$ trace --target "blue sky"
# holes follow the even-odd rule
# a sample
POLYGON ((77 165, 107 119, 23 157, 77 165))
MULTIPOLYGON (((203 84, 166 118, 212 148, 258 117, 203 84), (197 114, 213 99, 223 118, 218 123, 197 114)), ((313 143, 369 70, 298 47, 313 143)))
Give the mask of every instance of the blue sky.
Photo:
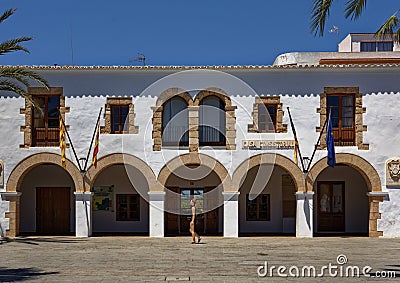
MULTIPOLYGON (((33 36, 34 40, 26 44, 32 54, 15 53, 2 56, 0 65, 72 65, 71 33, 75 65, 140 65, 128 62, 140 52, 146 55, 148 65, 271 65, 278 54, 293 51, 337 51, 338 35, 326 32, 324 37, 314 37, 310 32, 309 26, 312 0, 229 0, 205 0, 201 1, 185 0, 118 0, 114 1, 96 0, 68 0, 64 1, 46 0, 2 0, 0 4, 2 11, 13 7, 18 9, 16 13, 0 26, 1 32, 0 40, 26 35, 33 36)), ((351 32, 355 33, 375 32, 384 21, 400 7, 398 0, 369 0, 366 11, 358 21, 345 20, 343 14, 343 7, 346 0, 337 0, 327 25, 328 29, 335 25, 340 28, 339 39, 351 32)))

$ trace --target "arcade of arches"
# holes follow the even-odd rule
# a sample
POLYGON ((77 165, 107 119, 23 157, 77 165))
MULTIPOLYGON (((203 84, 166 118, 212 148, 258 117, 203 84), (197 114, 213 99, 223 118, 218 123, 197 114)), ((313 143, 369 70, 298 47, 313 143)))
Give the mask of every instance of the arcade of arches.
POLYGON ((188 201, 192 196, 200 200, 199 230, 206 235, 222 235, 228 237, 251 234, 264 235, 285 234, 310 237, 321 235, 333 234, 381 236, 382 232, 378 231, 377 222, 380 218, 379 203, 383 201, 380 179, 375 169, 364 159, 356 155, 340 153, 336 155, 338 167, 328 169, 324 158, 316 162, 305 179, 299 168, 289 159, 281 155, 261 154, 249 158, 236 168, 231 176, 221 163, 208 155, 191 152, 172 159, 160 170, 158 177, 143 160, 128 154, 110 154, 99 159, 97 169, 90 167, 83 179, 77 167, 69 159, 65 170, 59 165, 60 155, 51 153, 42 153, 31 155, 19 163, 12 171, 7 181, 7 191, 0 194, 8 203, 9 209, 6 213, 8 224, 7 236, 12 237, 22 234, 67 234, 74 233, 78 236, 89 236, 93 233, 128 233, 154 236, 175 235, 185 235, 188 230, 188 201), (305 211, 305 202, 314 210, 305 211))

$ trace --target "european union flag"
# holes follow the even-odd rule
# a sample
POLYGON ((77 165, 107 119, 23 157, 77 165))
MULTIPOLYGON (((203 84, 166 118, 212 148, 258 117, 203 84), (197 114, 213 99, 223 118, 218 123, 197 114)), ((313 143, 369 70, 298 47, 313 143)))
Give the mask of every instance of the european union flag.
POLYGON ((334 143, 334 138, 332 124, 331 115, 331 111, 329 114, 327 131, 326 138, 326 143, 328 152, 327 159, 327 164, 332 167, 334 167, 336 164, 335 152, 334 143))

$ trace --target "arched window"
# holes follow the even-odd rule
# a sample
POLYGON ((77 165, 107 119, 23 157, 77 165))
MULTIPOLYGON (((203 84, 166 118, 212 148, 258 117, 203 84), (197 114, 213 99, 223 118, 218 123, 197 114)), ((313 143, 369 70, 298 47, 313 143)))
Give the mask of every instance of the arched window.
POLYGON ((188 132, 188 106, 185 100, 177 96, 170 99, 163 104, 162 121, 162 145, 177 146, 188 146, 189 141, 188 132))
POLYGON ((213 146, 217 145, 221 145, 221 146, 226 144, 226 123, 225 104, 221 99, 216 96, 207 96, 200 102, 199 117, 199 142, 200 146, 205 145, 209 145, 213 146))

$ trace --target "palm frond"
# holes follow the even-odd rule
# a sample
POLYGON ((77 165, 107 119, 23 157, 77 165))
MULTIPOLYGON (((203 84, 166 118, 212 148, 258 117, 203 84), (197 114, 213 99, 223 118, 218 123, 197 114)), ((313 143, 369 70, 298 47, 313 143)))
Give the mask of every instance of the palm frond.
POLYGON ((27 78, 25 78, 25 73, 23 68, 19 67, 5 67, 0 69, 0 77, 8 78, 17 80, 18 81, 23 84, 27 87, 29 86, 29 82, 27 78))
POLYGON ((330 12, 330 8, 334 0, 314 0, 313 7, 312 6, 311 25, 311 31, 315 36, 319 33, 319 36, 323 36, 326 21, 329 16, 330 12))
POLYGON ((41 84, 47 88, 49 88, 49 83, 37 73, 25 68, 16 66, 18 67, 6 67, 0 68, 0 77, 6 77, 12 79, 14 79, 25 85, 26 87, 30 86, 30 83, 28 79, 30 79, 37 82, 41 84))
POLYGON ((397 11, 396 14, 395 14, 388 18, 388 19, 378 30, 375 34, 375 35, 381 39, 384 39, 388 37, 393 38, 396 42, 400 42, 400 36, 399 38, 400 32, 399 30, 400 26, 400 20, 397 16, 397 11))
POLYGON ((43 111, 40 106, 27 91, 26 91, 17 84, 9 80, 3 79, 1 80, 0 81, 0 90, 5 91, 13 92, 23 97, 27 100, 36 108, 41 112, 43 112, 43 111))
POLYGON ((9 80, 3 79, 1 80, 0 81, 0 90, 13 92, 27 99, 33 103, 33 99, 32 98, 25 90, 15 83, 9 80))
POLYGON ((345 7, 345 17, 347 18, 351 17, 351 20, 355 20, 359 18, 366 7, 367 0, 348 0, 345 7))
POLYGON ((0 23, 2 23, 4 21, 13 14, 15 14, 13 13, 17 10, 15 9, 10 9, 6 11, 0 16, 0 23))
POLYGON ((0 55, 2 55, 6 53, 17 51, 23 51, 27 53, 29 53, 29 50, 24 47, 25 46, 20 45, 20 43, 32 40, 34 38, 30 37, 22 37, 14 39, 13 39, 0 43, 0 55))

